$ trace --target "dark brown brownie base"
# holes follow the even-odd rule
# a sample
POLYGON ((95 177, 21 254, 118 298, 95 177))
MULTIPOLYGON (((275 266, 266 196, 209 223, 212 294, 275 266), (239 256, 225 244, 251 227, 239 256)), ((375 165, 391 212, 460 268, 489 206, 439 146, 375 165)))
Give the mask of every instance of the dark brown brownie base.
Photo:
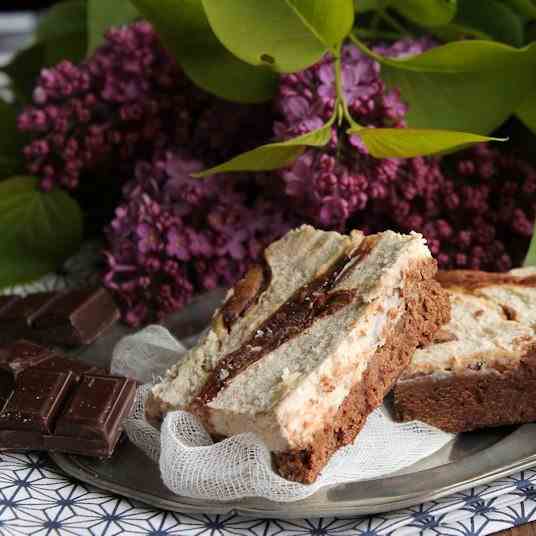
POLYGON ((306 483, 314 482, 334 452, 341 447, 352 442, 364 425, 368 415, 379 406, 402 372, 408 365, 417 346, 430 342, 438 328, 449 320, 450 305, 445 291, 434 281, 429 279, 435 272, 435 263, 431 262, 413 270, 405 286, 406 312, 389 334, 386 344, 375 354, 364 374, 362 381, 355 386, 343 402, 333 421, 327 424, 316 436, 308 448, 273 454, 277 470, 285 479, 306 483))
POLYGON ((525 423, 536 421, 536 345, 520 362, 518 366, 508 369, 483 369, 479 371, 472 371, 435 378, 428 376, 399 383, 395 389, 395 410, 399 419, 403 421, 419 420, 449 432, 463 432, 482 428, 525 423))

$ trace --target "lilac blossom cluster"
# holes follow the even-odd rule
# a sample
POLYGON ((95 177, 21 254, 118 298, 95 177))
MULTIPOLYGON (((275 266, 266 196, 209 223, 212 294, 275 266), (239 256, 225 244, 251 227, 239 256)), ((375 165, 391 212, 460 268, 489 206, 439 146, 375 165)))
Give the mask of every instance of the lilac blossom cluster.
POLYGON ((523 158, 487 145, 480 145, 466 151, 440 159, 424 158, 411 159, 404 169, 403 179, 393 184, 386 203, 377 209, 376 219, 383 217, 382 226, 389 225, 404 231, 415 230, 422 233, 428 240, 429 247, 443 269, 456 268, 504 271, 521 264, 526 253, 533 229, 533 224, 536 214, 536 168, 523 158))
POLYGON ((134 163, 138 160, 152 158, 153 153, 172 143, 178 146, 188 145, 205 163, 224 159, 263 141, 270 128, 269 106, 242 106, 217 99, 194 86, 185 76, 171 55, 162 47, 152 26, 146 22, 138 22, 130 25, 109 30, 104 43, 92 56, 77 66, 66 60, 52 68, 42 71, 33 93, 33 102, 18 118, 19 129, 30 134, 32 139, 24 150, 28 171, 40 177, 42 189, 48 190, 57 185, 70 189, 76 189, 83 173, 107 170, 109 174, 119 178, 132 176, 134 163))
POLYGON ((202 181, 191 178, 190 174, 203 169, 203 163, 183 151, 166 151, 154 158, 152 162, 139 162, 136 168, 137 177, 124 186, 124 197, 107 232, 108 248, 105 253, 107 268, 104 278, 105 285, 116 293, 125 310, 125 320, 132 325, 159 318, 182 307, 195 292, 232 284, 259 255, 270 242, 279 237, 297 223, 292 215, 281 208, 281 202, 255 190, 253 177, 241 175, 224 175, 212 176, 202 181))
MULTIPOLYGON (((296 209, 306 218, 323 227, 343 229, 348 219, 354 214, 365 210, 372 202, 385 199, 391 183, 399 178, 399 168, 404 162, 398 159, 376 159, 370 156, 358 136, 346 134, 345 129, 349 126, 334 123, 331 139, 325 147, 308 149, 288 168, 280 172, 286 192, 296 209)), ((322 61, 305 71, 282 76, 276 106, 279 116, 274 125, 275 137, 283 140, 303 134, 320 127, 332 117, 336 100, 334 59, 327 55, 322 61)), ((380 66, 351 43, 342 48, 341 56, 343 93, 351 116, 362 125, 373 127, 404 127, 407 108, 396 89, 388 90, 380 77, 380 66)), ((377 47, 377 51, 385 55, 400 57, 421 52, 431 46, 430 39, 416 40, 402 40, 389 47, 377 47)))

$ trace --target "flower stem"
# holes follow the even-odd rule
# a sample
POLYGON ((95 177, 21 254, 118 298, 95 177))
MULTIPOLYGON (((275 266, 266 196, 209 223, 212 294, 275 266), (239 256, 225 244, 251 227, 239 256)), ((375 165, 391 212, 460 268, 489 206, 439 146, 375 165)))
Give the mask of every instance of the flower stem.
POLYGON ((336 85, 337 101, 336 106, 338 106, 342 112, 342 116, 339 116, 339 125, 343 117, 347 120, 350 125, 359 127, 358 123, 355 122, 350 113, 348 108, 344 94, 342 76, 342 65, 340 53, 341 52, 340 47, 336 56, 334 65, 335 71, 335 81, 336 85))

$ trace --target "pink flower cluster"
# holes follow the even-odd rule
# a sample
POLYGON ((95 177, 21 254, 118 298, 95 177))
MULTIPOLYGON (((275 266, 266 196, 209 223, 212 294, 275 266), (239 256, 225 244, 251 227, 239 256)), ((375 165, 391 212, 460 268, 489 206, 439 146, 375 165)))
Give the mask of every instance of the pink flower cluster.
POLYGON ((191 147, 205 162, 218 161, 263 141, 270 128, 269 106, 243 106, 216 99, 193 85, 185 76, 170 54, 160 45, 157 35, 149 23, 139 22, 108 31, 105 42, 90 58, 78 65, 65 61, 50 69, 43 70, 33 94, 33 104, 19 115, 18 124, 20 130, 31 134, 32 140, 24 149, 28 170, 41 178, 41 186, 47 191, 57 184, 68 189, 76 189, 84 172, 106 171, 121 178, 132 176, 134 162, 141 159, 151 159, 154 152, 171 143, 191 147))
POLYGON ((268 244, 291 228, 297 221, 281 207, 281 202, 255 191, 253 177, 236 175, 232 176, 218 175, 202 180, 190 178, 190 173, 203 169, 202 161, 192 159, 186 152, 168 151, 156 156, 152 162, 140 162, 137 166, 137 177, 125 185, 124 198, 107 232, 109 245, 105 253, 107 265, 104 281, 107 287, 115 291, 126 312, 125 320, 133 326, 175 311, 188 302, 194 292, 232 284, 259 255, 268 244))
MULTIPOLYGON (((302 215, 320 226, 343 229, 351 215, 366 209, 372 201, 385 199, 391 183, 399 178, 399 167, 404 164, 398 159, 376 159, 370 156, 358 136, 348 136, 345 131, 348 125, 333 125, 331 139, 326 147, 309 149, 295 161, 291 167, 280 172, 285 185, 285 191, 302 215)), ((336 97, 333 57, 328 56, 306 71, 282 76, 276 106, 280 116, 274 125, 274 133, 278 139, 286 139, 309 132, 324 125, 333 114, 336 97)), ((380 77, 380 65, 363 54, 355 45, 349 44, 342 48, 342 86, 350 114, 360 124, 373 127, 405 127, 404 119, 407 109, 396 90, 388 90, 380 77)), ((381 47, 380 52, 385 55, 400 56, 421 52, 431 46, 431 41, 425 39, 418 41, 401 40, 391 47, 381 47)))
POLYGON ((522 263, 528 247, 536 214, 536 168, 526 160, 488 145, 480 145, 466 151, 440 159, 413 159, 409 161, 402 180, 392 184, 387 203, 376 209, 383 218, 382 226, 391 225, 403 231, 415 230, 424 234, 441 268, 465 268, 498 271, 507 270, 522 263))

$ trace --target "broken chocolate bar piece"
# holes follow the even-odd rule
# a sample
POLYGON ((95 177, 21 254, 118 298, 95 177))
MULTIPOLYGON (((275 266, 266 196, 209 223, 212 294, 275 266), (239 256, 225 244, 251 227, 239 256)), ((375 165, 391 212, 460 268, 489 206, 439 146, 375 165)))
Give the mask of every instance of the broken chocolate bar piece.
POLYGON ((100 457, 110 457, 121 435, 123 422, 132 408, 136 390, 136 381, 121 377, 106 375, 105 371, 84 363, 72 360, 59 354, 55 354, 24 340, 0 352, 10 356, 14 362, 21 357, 13 352, 14 347, 30 355, 26 370, 14 372, 14 387, 0 414, 0 450, 51 450, 100 457), (31 356, 46 355, 45 359, 32 366, 31 356))
POLYGON ((64 291, 32 294, 23 298, 15 296, 0 296, 0 343, 10 342, 21 338, 52 345, 77 346, 91 343, 119 318, 119 312, 109 292, 102 288, 94 289, 90 288, 64 291))
POLYGON ((33 320, 38 313, 46 306, 52 302, 57 298, 57 293, 51 292, 41 292, 24 297, 8 296, 3 297, 11 300, 0 310, 0 342, 9 342, 26 336, 30 333, 33 320))
POLYGON ((48 360, 52 354, 50 350, 42 346, 37 345, 25 340, 20 340, 0 348, 0 408, 1 408, 13 390, 17 375, 28 368, 36 366, 48 360))
POLYGON ((45 437, 45 449, 102 457, 109 457, 118 441, 122 431, 122 422, 131 409, 136 388, 136 383, 132 380, 115 376, 91 375, 85 375, 80 383, 74 391, 64 411, 56 423, 55 434, 45 437))
POLYGON ((109 292, 102 288, 97 289, 88 289, 74 290, 60 294, 56 299, 41 310, 35 317, 33 327, 40 338, 46 340, 51 338, 58 344, 69 346, 76 346, 91 343, 108 327, 118 319, 119 312, 109 292))
POLYGON ((0 414, 0 431, 9 433, 0 434, 1 441, 0 446, 2 450, 15 448, 38 449, 43 448, 43 441, 41 436, 52 432, 55 420, 75 380, 71 372, 50 372, 38 369, 30 369, 18 375, 15 388, 0 414), (16 434, 17 430, 24 433, 16 434))

